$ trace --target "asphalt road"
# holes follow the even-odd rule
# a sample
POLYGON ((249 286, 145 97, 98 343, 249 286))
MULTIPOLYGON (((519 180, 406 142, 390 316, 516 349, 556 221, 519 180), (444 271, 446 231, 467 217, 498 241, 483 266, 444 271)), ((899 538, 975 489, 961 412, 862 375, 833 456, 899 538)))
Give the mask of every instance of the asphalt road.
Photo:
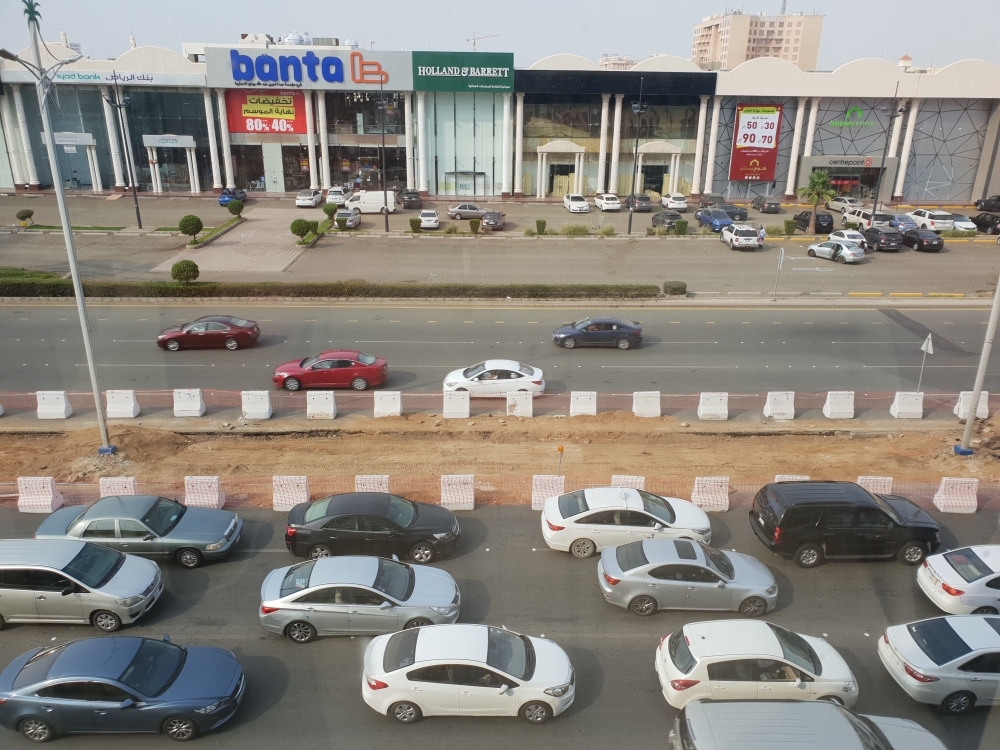
MULTIPOLYGON (((778 389, 820 393, 829 390, 884 391, 915 390, 923 356, 919 348, 929 332, 933 335, 935 353, 927 358, 922 389, 952 391, 972 389, 988 310, 813 309, 776 311, 759 309, 615 310, 615 314, 644 321, 644 345, 637 350, 587 349, 566 350, 552 345, 551 330, 563 321, 581 318, 597 309, 566 309, 250 307, 219 310, 207 306, 173 307, 112 305, 91 307, 90 314, 103 389, 212 388, 234 390, 270 388, 275 365, 332 348, 356 348, 386 357, 391 369, 386 389, 438 391, 447 371, 489 358, 514 358, 542 368, 550 391, 589 390, 617 393, 651 389, 673 394, 712 391, 752 393, 778 389), (203 350, 168 352, 155 346, 155 337, 162 328, 216 311, 257 319, 264 333, 258 346, 241 351, 203 350)), ((90 390, 75 306, 0 306, 0 390, 90 390)), ((986 384, 988 390, 1000 390, 1000 377, 993 366, 986 384)))
MULTIPOLYGON (((423 748, 494 746, 500 732, 508 746, 548 749, 619 746, 624 736, 663 742, 676 713, 663 699, 652 664, 659 637, 688 622, 736 615, 666 611, 644 620, 603 601, 595 577, 596 563, 547 550, 538 528, 538 514, 524 508, 487 507, 460 515, 463 533, 457 557, 439 564, 457 578, 464 597, 460 622, 498 624, 519 632, 551 638, 566 648, 577 670, 577 700, 568 712, 544 727, 533 727, 516 718, 437 718, 407 728, 371 711, 360 698, 360 678, 366 638, 328 638, 302 647, 262 631, 258 624, 259 585, 269 570, 293 562, 283 545, 284 517, 267 510, 241 510, 247 522, 240 545, 229 560, 192 571, 164 563, 165 594, 148 616, 121 633, 158 638, 167 632, 178 645, 211 645, 233 650, 246 670, 250 686, 240 711, 221 731, 198 740, 198 747, 263 749, 293 745, 304 750, 330 747, 423 748)), ((779 606, 767 619, 796 631, 826 638, 847 660, 860 684, 859 712, 910 718, 935 733, 953 750, 994 747, 1000 732, 1000 710, 982 708, 965 717, 949 718, 908 698, 883 669, 876 655, 876 642, 886 626, 940 614, 917 588, 913 569, 895 562, 830 564, 807 572, 764 551, 749 528, 744 511, 736 510, 712 517, 716 545, 752 553, 771 567, 779 584, 779 606)), ((89 626, 20 625, 6 627, 0 639, 0 666, 32 648, 58 641, 99 635, 89 626)), ((945 545, 996 542, 997 513, 984 512, 972 517, 941 517, 945 545)), ((0 530, 7 537, 30 536, 41 519, 19 514, 8 506, 0 509, 0 530)), ((136 747, 137 738, 108 736, 100 745, 110 749, 136 747)), ((93 737, 60 739, 59 747, 94 748, 93 737)), ((4 747, 28 747, 28 741, 0 729, 4 747)), ((138 740, 140 746, 161 746, 165 739, 138 740)))

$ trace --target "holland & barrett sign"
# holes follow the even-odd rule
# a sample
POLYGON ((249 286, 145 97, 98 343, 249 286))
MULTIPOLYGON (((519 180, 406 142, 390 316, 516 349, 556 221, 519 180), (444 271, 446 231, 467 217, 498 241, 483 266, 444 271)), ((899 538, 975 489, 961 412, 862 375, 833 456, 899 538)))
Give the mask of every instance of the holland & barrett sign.
POLYGON ((413 89, 418 91, 467 92, 513 92, 514 74, 513 53, 422 52, 414 51, 412 55, 413 61, 413 89))

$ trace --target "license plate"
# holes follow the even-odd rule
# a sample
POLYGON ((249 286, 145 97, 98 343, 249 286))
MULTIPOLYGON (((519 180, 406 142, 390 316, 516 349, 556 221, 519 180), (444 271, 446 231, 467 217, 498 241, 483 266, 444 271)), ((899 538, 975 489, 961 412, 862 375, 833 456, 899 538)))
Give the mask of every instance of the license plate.
POLYGON ((762 517, 758 515, 757 518, 758 522, 761 527, 764 527, 764 521, 762 517))

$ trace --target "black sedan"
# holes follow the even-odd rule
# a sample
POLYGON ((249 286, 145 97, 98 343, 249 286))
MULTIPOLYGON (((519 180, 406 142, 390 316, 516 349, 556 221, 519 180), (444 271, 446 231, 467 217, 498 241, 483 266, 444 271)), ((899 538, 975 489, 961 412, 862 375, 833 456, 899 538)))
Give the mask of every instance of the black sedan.
POLYGON ((698 206, 702 208, 716 207, 725 202, 723 196, 713 193, 705 193, 700 196, 698 206))
POLYGON ((553 331, 553 342, 567 349, 572 349, 578 346, 614 346, 621 350, 627 350, 641 344, 642 336, 642 327, 641 323, 615 317, 588 317, 578 321, 564 324, 553 331))
POLYGON ((487 211, 483 216, 481 223, 482 230, 498 231, 502 231, 505 227, 506 214, 498 211, 487 211))
POLYGON ((631 208, 635 212, 651 212, 653 208, 653 204, 651 198, 644 193, 626 196, 621 202, 624 208, 631 208))
POLYGON ((917 229, 913 229, 902 234, 902 243, 916 250, 931 251, 940 251, 944 246, 944 241, 934 232, 930 230, 917 229))
POLYGON ((1000 195, 996 195, 975 201, 975 208, 980 211, 995 212, 1000 212, 1000 195))
MULTIPOLYGON (((834 224, 832 214, 825 212, 817 212, 816 223, 815 229, 817 234, 828 233, 834 231, 834 224)), ((804 232, 808 233, 812 231, 812 211, 804 211, 792 217, 798 228, 804 232)))
POLYGON ((991 235, 1000 233, 1000 216, 992 213, 981 213, 971 218, 971 221, 975 224, 979 230, 991 235))
POLYGON ((748 215, 746 209, 734 205, 732 204, 724 203, 714 207, 723 211, 735 222, 746 221, 748 215))
POLYGON ((661 210, 654 214, 651 222, 653 227, 664 227, 668 229, 672 229, 677 221, 683 220, 682 216, 679 212, 671 210, 661 210))
POLYGON ((781 205, 777 199, 763 196, 757 196, 752 201, 751 206, 760 213, 780 213, 781 205))
POLYGON ((861 231, 867 242, 869 248, 878 251, 893 251, 898 252, 902 245, 902 235, 894 229, 886 229, 874 227, 861 231))
POLYGON ((334 555, 369 555, 385 557, 397 555, 421 564, 454 554, 460 535, 459 521, 452 512, 440 506, 418 503, 388 493, 372 492, 356 492, 335 495, 313 502, 296 505, 289 513, 285 538, 286 546, 294 556, 314 559, 334 555))

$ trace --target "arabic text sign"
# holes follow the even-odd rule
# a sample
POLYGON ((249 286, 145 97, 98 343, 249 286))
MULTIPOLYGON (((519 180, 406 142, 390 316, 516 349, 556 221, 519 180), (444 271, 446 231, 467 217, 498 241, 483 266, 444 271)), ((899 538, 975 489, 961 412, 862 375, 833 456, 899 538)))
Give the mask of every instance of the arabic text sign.
POLYGON ((412 82, 411 52, 386 52, 335 48, 288 46, 241 48, 208 45, 205 49, 205 57, 208 86, 222 88, 285 89, 366 90, 382 86, 391 91, 411 90, 412 82))
POLYGON ((226 91, 226 101, 227 119, 230 133, 305 133, 307 129, 306 122, 304 93, 300 90, 243 90, 231 89, 226 91))
POLYGON ((171 134, 153 135, 143 134, 142 139, 144 147, 163 148, 194 148, 196 145, 194 138, 188 135, 175 135, 171 134))
POLYGON ((736 122, 729 174, 729 181, 775 181, 777 149, 781 126, 782 105, 737 104, 736 122))
POLYGON ((414 51, 412 55, 413 61, 413 86, 416 91, 446 91, 459 92, 480 91, 513 92, 514 62, 512 53, 432 52, 414 51))

